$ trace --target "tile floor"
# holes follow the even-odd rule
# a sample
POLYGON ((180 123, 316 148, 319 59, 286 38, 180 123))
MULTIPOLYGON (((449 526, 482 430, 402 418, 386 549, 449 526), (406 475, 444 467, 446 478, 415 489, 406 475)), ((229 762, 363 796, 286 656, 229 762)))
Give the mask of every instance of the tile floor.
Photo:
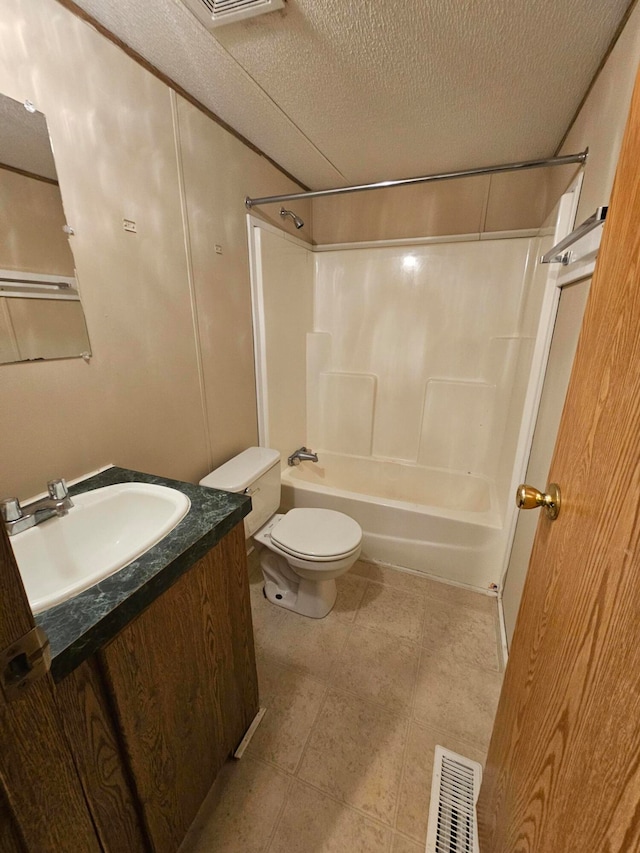
POLYGON ((261 703, 268 710, 242 760, 227 762, 180 849, 184 853, 424 853, 434 748, 437 743, 480 761, 484 761, 502 679, 496 599, 386 567, 360 561, 338 583, 339 593, 335 608, 324 620, 312 620, 271 605, 262 595, 262 577, 257 566, 251 568, 251 592, 261 703))

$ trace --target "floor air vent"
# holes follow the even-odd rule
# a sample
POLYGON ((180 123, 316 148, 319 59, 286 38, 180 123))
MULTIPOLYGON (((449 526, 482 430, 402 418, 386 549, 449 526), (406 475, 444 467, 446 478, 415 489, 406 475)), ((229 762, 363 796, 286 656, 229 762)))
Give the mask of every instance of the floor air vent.
POLYGON ((479 853, 475 807, 480 787, 482 769, 480 764, 436 745, 434 762, 426 853, 479 853))
POLYGON ((284 8, 284 0, 182 0, 208 29, 236 22, 241 20, 284 8))

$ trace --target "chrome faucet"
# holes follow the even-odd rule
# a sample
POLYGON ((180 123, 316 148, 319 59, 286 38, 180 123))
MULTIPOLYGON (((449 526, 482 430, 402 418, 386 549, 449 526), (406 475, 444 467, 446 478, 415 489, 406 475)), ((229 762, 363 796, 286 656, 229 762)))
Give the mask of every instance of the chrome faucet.
POLYGON ((313 451, 305 447, 301 447, 288 457, 288 465, 291 466, 299 465, 301 461, 307 460, 314 462, 318 462, 318 455, 313 451))
POLYGON ((0 511, 7 533, 11 536, 30 528, 54 516, 65 516, 73 505, 65 480, 61 478, 49 481, 47 487, 49 496, 22 507, 17 497, 11 497, 0 501, 0 511))

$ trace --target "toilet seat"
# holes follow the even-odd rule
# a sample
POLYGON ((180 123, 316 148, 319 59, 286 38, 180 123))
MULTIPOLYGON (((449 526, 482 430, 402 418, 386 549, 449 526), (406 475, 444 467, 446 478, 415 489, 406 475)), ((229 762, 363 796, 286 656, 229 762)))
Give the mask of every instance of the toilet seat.
POLYGON ((359 525, 354 520, 342 513, 331 510, 311 508, 297 508, 291 510, 278 521, 270 531, 271 540, 280 549, 291 556, 316 562, 328 562, 343 559, 358 551, 361 545, 362 531, 359 525))

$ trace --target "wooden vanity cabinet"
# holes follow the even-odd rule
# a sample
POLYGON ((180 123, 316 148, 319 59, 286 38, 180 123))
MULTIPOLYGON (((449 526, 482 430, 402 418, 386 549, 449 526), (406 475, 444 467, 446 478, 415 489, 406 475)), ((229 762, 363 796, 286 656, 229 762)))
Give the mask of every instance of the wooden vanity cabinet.
POLYGON ((175 853, 223 762, 235 749, 259 708, 243 524, 239 524, 90 660, 85 662, 59 685, 60 702, 67 707, 71 741, 92 813, 106 851, 151 850, 161 853, 175 853))

